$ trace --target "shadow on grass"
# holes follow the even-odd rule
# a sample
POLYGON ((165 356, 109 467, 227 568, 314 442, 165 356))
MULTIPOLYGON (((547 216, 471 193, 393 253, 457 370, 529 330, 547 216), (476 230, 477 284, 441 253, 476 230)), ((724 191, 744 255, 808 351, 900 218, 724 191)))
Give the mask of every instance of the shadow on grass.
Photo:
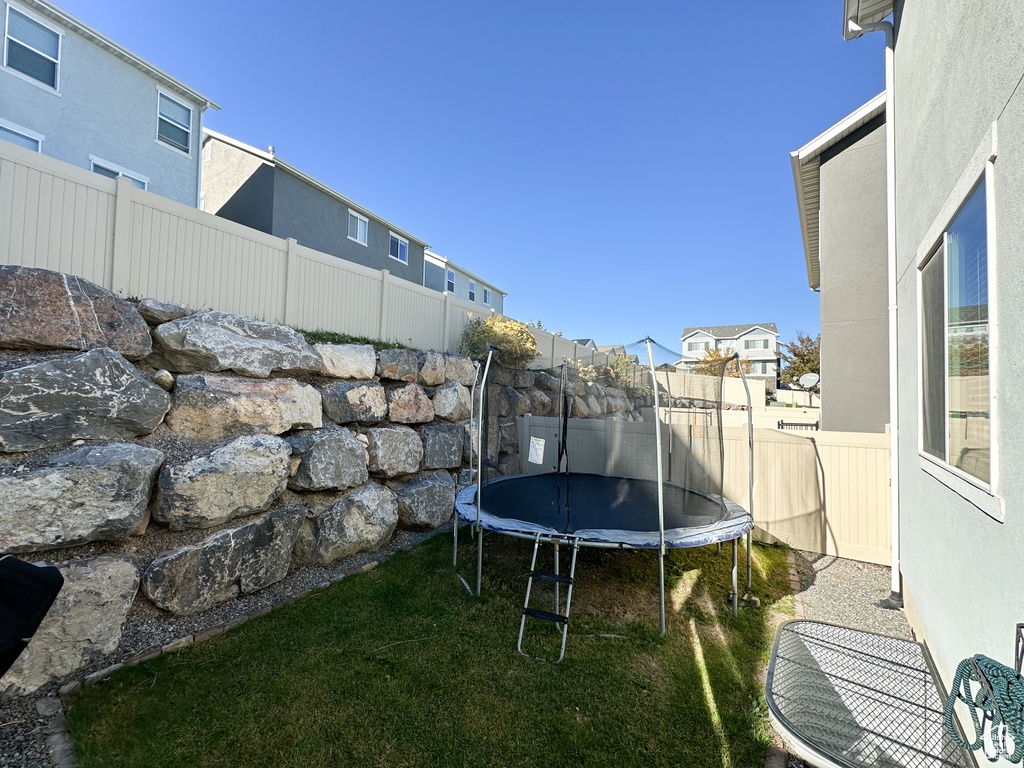
MULTIPOLYGON (((773 620, 770 608, 746 608, 734 619, 727 607, 730 555, 713 547, 672 552, 666 572, 671 594, 666 638, 658 637, 657 556, 649 552, 580 550, 567 656, 560 666, 522 657, 514 650, 532 545, 500 536, 486 538, 483 595, 470 596, 452 572, 450 539, 440 535, 366 573, 353 576, 209 641, 120 671, 102 686, 85 689, 68 702, 68 723, 82 766, 567 766, 761 766, 769 743, 761 702, 760 673, 769 648, 773 620)), ((787 594, 785 549, 755 547, 755 592, 767 607, 787 594)), ((533 621, 528 639, 536 651, 557 650, 559 635, 553 625, 533 621)), ((466 542, 459 563, 475 563, 475 543, 466 542)))

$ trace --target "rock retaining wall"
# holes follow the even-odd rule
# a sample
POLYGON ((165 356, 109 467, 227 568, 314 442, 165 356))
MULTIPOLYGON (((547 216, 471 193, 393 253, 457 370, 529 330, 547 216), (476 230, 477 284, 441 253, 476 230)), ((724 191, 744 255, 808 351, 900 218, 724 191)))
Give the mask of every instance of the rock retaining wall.
MULTIPOLYGON (((398 528, 435 529, 451 519, 457 487, 470 481, 470 390, 478 374, 469 358, 430 351, 388 350, 377 353, 368 345, 310 345, 292 329, 222 312, 199 312, 147 298, 135 306, 83 279, 42 270, 0 265, 0 459, 0 553, 56 564, 68 583, 27 650, 0 683, 0 695, 25 694, 55 680, 79 677, 115 654, 129 611, 148 611, 158 617, 191 616, 271 586, 297 570, 384 547, 398 528)), ((492 378, 493 448, 502 473, 519 472, 516 417, 528 413, 547 415, 557 404, 559 382, 547 374, 496 369, 492 378)), ((639 420, 638 403, 601 385, 574 383, 569 390, 576 416, 639 420)))

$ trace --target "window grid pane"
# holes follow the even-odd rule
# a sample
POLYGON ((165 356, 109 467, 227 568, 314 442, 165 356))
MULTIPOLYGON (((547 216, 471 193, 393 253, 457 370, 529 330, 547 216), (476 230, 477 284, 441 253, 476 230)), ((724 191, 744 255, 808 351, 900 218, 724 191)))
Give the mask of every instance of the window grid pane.
POLYGON ((10 11, 8 32, 10 36, 25 45, 55 61, 59 58, 59 35, 55 32, 29 18, 11 7, 10 11))
POLYGON ((57 66, 55 62, 35 52, 11 39, 8 39, 7 66, 20 72, 53 88, 56 88, 56 76, 57 66))

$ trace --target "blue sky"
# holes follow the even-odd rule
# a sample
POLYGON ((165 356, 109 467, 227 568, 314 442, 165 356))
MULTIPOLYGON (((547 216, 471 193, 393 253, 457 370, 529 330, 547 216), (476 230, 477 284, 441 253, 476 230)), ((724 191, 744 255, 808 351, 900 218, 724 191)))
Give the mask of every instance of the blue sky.
POLYGON ((263 149, 272 144, 280 157, 426 241, 438 252, 507 292, 506 315, 600 343, 627 343, 648 335, 674 350, 685 326, 775 321, 784 341, 820 328, 818 297, 807 286, 789 154, 884 89, 883 36, 845 43, 841 38, 841 0, 807 0, 787 4, 659 2, 490 2, 472 1, 280 2, 210 0, 183 13, 181 5, 130 0, 57 0, 65 9, 222 105, 205 115, 206 126, 263 149))

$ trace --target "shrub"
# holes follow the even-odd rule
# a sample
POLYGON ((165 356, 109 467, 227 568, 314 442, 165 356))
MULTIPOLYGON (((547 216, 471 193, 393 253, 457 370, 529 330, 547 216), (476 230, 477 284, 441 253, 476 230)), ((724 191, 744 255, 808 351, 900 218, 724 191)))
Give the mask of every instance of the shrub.
POLYGON ((460 352, 475 359, 483 359, 492 345, 496 348, 492 359, 502 365, 512 368, 524 368, 537 357, 536 342, 526 325, 515 320, 501 316, 490 316, 485 318, 475 318, 469 322, 463 331, 460 347, 460 352))

